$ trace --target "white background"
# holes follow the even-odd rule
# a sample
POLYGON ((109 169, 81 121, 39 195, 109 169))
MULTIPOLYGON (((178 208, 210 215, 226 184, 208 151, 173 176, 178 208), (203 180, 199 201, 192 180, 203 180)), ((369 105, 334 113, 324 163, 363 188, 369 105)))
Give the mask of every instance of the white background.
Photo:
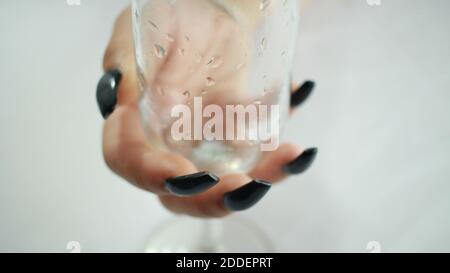
MULTIPOLYGON (((381 243, 383 251, 450 251, 450 59, 449 18, 450 2, 445 0, 383 0, 380 7, 371 7, 363 0, 314 0, 302 16, 295 74, 295 80, 314 79, 318 84, 313 96, 292 119, 285 138, 302 145, 319 147, 319 155, 311 170, 302 176, 294 177, 273 189, 261 203, 241 215, 252 219, 264 229, 274 241, 279 251, 365 251, 367 242, 375 240, 381 243)), ((65 0, 27 1, 0 1, 0 251, 49 251, 64 252, 68 241, 79 241, 84 251, 142 251, 149 234, 157 224, 171 217, 153 195, 134 188, 108 170, 101 156, 101 137, 102 121, 95 100, 95 87, 101 75, 101 60, 115 17, 128 1, 82 0, 82 6, 68 6, 65 0)))

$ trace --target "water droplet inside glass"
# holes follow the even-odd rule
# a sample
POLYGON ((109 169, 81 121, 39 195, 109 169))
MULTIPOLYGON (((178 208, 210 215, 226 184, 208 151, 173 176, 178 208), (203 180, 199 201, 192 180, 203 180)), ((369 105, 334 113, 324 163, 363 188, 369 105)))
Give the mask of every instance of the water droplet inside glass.
POLYGON ((190 41, 190 37, 189 36, 185 36, 185 40, 189 42, 190 41))
POLYGON ((264 38, 261 40, 260 47, 261 45, 261 49, 263 52, 266 48, 267 44, 267 40, 268 39, 264 38))
POLYGON ((183 48, 179 48, 178 51, 179 55, 184 56, 185 54, 185 50, 183 48))
POLYGON ((172 43, 172 41, 173 43, 175 39, 174 38, 169 32, 166 36, 168 41, 172 43))
POLYGON ((202 90, 201 93, 201 95, 206 95, 208 92, 206 90, 202 90))
POLYGON ((153 21, 149 20, 148 21, 148 22, 152 27, 154 30, 159 30, 159 28, 153 21))
POLYGON ((239 63, 236 67, 236 69, 237 71, 241 69, 246 63, 244 62, 239 63))
POLYGON ((261 11, 265 11, 270 4, 270 0, 261 0, 260 5, 260 9, 261 11))
POLYGON ((158 87, 156 89, 158 94, 162 96, 166 95, 165 94, 165 90, 160 86, 156 86, 158 87))
POLYGON ((209 68, 217 68, 221 66, 223 61, 221 60, 223 59, 219 56, 213 56, 208 62, 206 66, 209 68))
POLYGON ((270 93, 271 93, 275 91, 271 88, 264 88, 264 92, 263 96, 265 96, 269 94, 270 93))
POLYGON ((189 91, 190 90, 187 90, 183 92, 183 95, 188 99, 189 99, 191 95, 189 91))
POLYGON ((161 59, 165 57, 166 55, 166 50, 160 45, 156 44, 154 47, 154 52, 156 56, 157 57, 161 59))
POLYGON ((206 80, 206 86, 214 86, 216 83, 216 81, 211 77, 207 77, 206 80))
POLYGON ((261 101, 259 100, 257 100, 253 102, 255 105, 260 105, 261 103, 261 101))

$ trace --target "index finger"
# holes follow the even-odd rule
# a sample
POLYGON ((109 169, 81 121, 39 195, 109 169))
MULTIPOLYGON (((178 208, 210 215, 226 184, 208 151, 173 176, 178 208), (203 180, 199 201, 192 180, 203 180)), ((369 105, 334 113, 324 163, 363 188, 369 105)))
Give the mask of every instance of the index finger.
POLYGON ((181 156, 157 150, 148 142, 147 137, 141 122, 141 115, 139 107, 140 94, 135 66, 134 49, 132 39, 131 12, 129 7, 119 17, 116 22, 111 40, 106 51, 103 64, 105 71, 114 70, 121 75, 113 85, 117 93, 117 104, 105 122, 103 133, 103 152, 106 163, 113 171, 135 185, 146 190, 159 194, 167 193, 164 183, 167 178, 180 176, 197 172, 195 166, 188 160, 181 156))
POLYGON ((148 142, 144 131, 141 125, 140 112, 138 106, 126 105, 118 107, 107 120, 104 125, 103 140, 103 151, 105 160, 107 164, 113 171, 126 179, 135 185, 143 189, 159 194, 167 193, 164 182, 169 178, 195 173, 198 171, 193 164, 188 160, 181 156, 157 150, 153 148, 148 142))

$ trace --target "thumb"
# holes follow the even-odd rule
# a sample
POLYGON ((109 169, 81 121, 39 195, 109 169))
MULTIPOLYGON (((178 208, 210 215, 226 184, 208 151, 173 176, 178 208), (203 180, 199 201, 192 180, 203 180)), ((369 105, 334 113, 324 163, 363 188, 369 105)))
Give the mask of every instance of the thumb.
POLYGON ((133 43, 132 26, 131 9, 128 8, 122 12, 115 23, 113 33, 104 55, 103 64, 103 68, 105 72, 115 71, 115 73, 120 73, 120 83, 117 94, 117 101, 118 105, 133 104, 137 104, 140 97, 137 78, 135 60, 135 55, 133 43))

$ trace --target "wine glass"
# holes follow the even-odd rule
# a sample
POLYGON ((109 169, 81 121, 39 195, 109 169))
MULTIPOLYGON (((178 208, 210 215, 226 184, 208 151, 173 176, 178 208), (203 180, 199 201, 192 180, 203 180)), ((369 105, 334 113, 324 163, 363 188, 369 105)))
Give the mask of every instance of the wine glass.
MULTIPOLYGON (((140 105, 143 125, 149 140, 155 147, 180 154, 192 161, 199 170, 210 171, 218 175, 240 172, 245 173, 255 166, 264 151, 275 150, 278 144, 280 132, 289 114, 290 83, 298 23, 298 4, 296 0, 133 0, 133 26, 138 76, 141 92, 141 101, 140 105)), ((192 242, 181 242, 177 249, 183 251, 245 251, 268 251, 268 242, 241 221, 225 222, 225 228, 213 220, 207 221, 205 225, 188 218, 167 225, 152 240, 149 251, 177 250, 164 243, 176 237, 177 232, 184 230, 196 231, 201 230, 199 240, 192 242), (230 240, 223 240, 231 230, 237 236, 242 235, 236 244, 231 244, 230 240)))

